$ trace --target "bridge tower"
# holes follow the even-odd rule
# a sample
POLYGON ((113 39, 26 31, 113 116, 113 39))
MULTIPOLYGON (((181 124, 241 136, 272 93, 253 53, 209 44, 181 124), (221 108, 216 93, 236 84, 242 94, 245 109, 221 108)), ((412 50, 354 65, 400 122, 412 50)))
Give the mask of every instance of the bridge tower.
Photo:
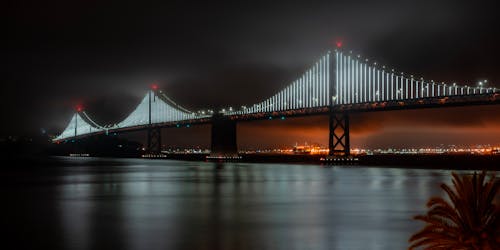
MULTIPOLYGON (((328 83, 329 85, 331 96, 329 99, 329 156, 334 157, 338 156, 345 157, 350 156, 350 146, 349 123, 349 112, 337 112, 334 106, 340 93, 337 88, 339 79, 338 76, 339 72, 339 52, 335 50, 335 56, 331 56, 329 65, 330 65, 329 71, 331 76, 336 76, 330 78, 328 83)), ((339 47, 339 44, 336 45, 339 47)))
POLYGON ((211 152, 210 157, 218 157, 229 158, 238 156, 237 141, 237 125, 236 121, 230 119, 220 114, 214 114, 212 118, 211 139, 211 152))
POLYGON ((349 113, 342 113, 331 111, 329 115, 329 156, 350 156, 350 148, 349 125, 349 113))
POLYGON ((148 148, 147 148, 149 153, 154 154, 160 154, 161 152, 161 127, 152 125, 152 102, 156 101, 157 95, 158 86, 154 83, 151 87, 152 91, 149 92, 149 105, 148 110, 149 112, 148 117, 149 121, 148 126, 147 132, 148 130, 147 138, 148 148))

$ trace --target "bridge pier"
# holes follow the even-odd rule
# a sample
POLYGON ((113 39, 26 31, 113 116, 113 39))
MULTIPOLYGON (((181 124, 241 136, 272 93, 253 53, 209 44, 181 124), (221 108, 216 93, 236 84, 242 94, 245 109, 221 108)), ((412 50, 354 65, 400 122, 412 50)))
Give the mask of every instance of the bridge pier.
POLYGON ((237 125, 236 121, 228 119, 220 115, 214 115, 212 119, 211 138, 211 149, 210 158, 231 158, 238 157, 237 140, 237 125))
POLYGON ((350 148, 349 125, 349 114, 346 112, 342 113, 334 112, 330 112, 329 117, 329 156, 334 157, 332 156, 336 156, 345 157, 350 156, 350 148))
POLYGON ((159 127, 149 127, 148 130, 148 153, 153 154, 160 154, 161 152, 161 128, 159 127))

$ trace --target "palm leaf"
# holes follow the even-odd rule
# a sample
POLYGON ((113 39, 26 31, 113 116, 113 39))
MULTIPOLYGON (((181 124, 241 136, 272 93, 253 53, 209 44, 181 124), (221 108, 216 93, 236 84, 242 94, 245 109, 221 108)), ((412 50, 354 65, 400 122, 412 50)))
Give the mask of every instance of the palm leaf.
POLYGON ((427 203, 428 210, 426 215, 418 215, 413 218, 427 223, 425 227, 410 237, 409 241, 411 244, 409 249, 474 249, 500 249, 500 205, 493 204, 495 198, 500 193, 500 182, 493 173, 487 179, 487 173, 483 170, 480 174, 474 173, 471 175, 459 175, 452 172, 452 187, 445 184, 441 184, 441 188, 445 191, 451 202, 449 202, 439 197, 433 197, 427 203))

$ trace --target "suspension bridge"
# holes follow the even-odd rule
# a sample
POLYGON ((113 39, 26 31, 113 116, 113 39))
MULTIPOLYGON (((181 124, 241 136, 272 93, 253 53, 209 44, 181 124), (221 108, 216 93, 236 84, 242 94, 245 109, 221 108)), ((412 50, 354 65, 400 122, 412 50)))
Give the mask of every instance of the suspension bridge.
POLYGON ((389 70, 385 66, 381 66, 355 55, 336 50, 325 54, 298 78, 276 94, 258 103, 234 109, 230 107, 218 110, 191 111, 177 104, 155 85, 151 87, 137 107, 122 121, 115 124, 100 125, 93 121, 82 108, 78 108, 64 131, 52 140, 56 142, 66 142, 94 135, 144 130, 148 134, 147 150, 151 153, 156 154, 161 152, 161 129, 169 127, 182 127, 200 124, 211 124, 211 157, 232 157, 238 154, 237 145, 237 123, 249 120, 282 119, 289 117, 315 115, 329 115, 329 155, 343 157, 350 156, 349 115, 355 112, 363 112, 460 106, 500 104, 500 92, 497 88, 485 87, 482 82, 475 86, 459 85, 455 83, 440 83, 389 70))

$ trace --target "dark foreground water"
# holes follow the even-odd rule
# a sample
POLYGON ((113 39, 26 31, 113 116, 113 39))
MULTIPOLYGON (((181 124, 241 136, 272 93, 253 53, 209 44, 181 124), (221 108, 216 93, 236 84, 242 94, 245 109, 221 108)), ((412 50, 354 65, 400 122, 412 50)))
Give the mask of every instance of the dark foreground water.
POLYGON ((81 159, 59 158, 50 166, 4 171, 0 179, 2 242, 2 249, 247 249, 406 249, 409 236, 423 226, 411 217, 425 211, 425 202, 430 196, 443 194, 438 187, 441 182, 450 182, 450 171, 394 168, 352 167, 327 167, 316 165, 226 163, 222 164, 161 160, 119 159, 81 159))

